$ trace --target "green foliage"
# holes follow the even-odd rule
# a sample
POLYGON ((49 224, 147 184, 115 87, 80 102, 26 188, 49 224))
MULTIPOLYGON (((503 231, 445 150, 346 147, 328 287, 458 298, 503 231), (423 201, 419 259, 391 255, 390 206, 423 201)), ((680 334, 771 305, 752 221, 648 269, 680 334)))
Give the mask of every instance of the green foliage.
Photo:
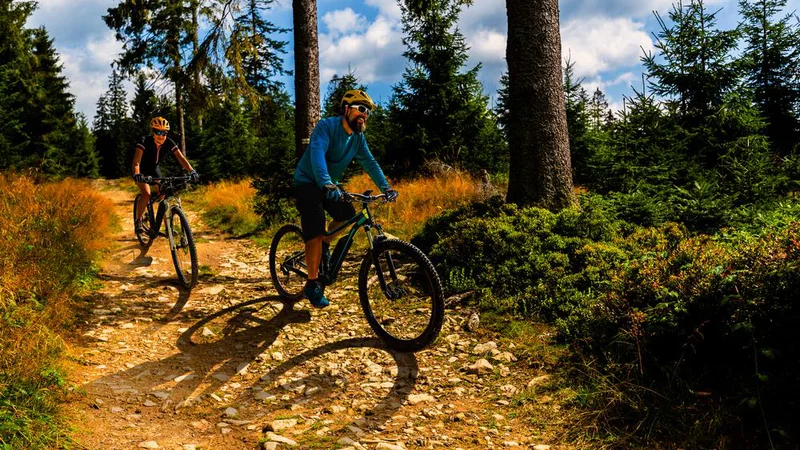
POLYGON ((0 120, 4 124, 0 129, 0 170, 32 168, 44 173, 57 176, 74 175, 90 175, 96 172, 96 158, 87 147, 87 134, 81 128, 80 119, 74 112, 74 98, 68 91, 68 83, 62 72, 62 67, 52 41, 44 28, 24 29, 25 23, 37 4, 33 2, 18 2, 2 1, 0 5, 0 30, 3 36, 0 46, 0 120), (84 171, 75 174, 74 169, 84 171))
POLYGON ((198 167, 202 167, 203 178, 211 181, 245 176, 253 173, 254 161, 259 158, 257 154, 259 150, 257 138, 251 133, 251 122, 242 109, 242 105, 238 101, 229 100, 210 110, 206 116, 208 120, 201 136, 202 145, 196 152, 194 158, 198 167))
POLYGON ((743 35, 746 46, 740 60, 745 72, 746 83, 754 93, 754 101, 758 106, 767 124, 767 133, 775 151, 784 155, 790 153, 800 140, 800 124, 798 120, 796 107, 800 102, 800 92, 797 88, 797 74, 800 69, 800 29, 792 12, 779 19, 775 18, 786 6, 786 0, 739 0, 739 12, 743 19, 739 26, 739 31, 743 35))
POLYGON ((401 82, 393 88, 393 96, 389 105, 389 116, 396 129, 385 150, 378 152, 384 155, 384 160, 398 171, 404 173, 421 171, 426 161, 440 160, 450 165, 461 164, 473 170, 479 164, 491 164, 486 169, 493 171, 502 165, 504 147, 497 145, 499 131, 488 109, 488 100, 477 77, 480 66, 464 70, 468 55, 464 37, 455 26, 462 6, 468 2, 461 0, 436 0, 428 2, 408 1, 400 4, 403 14, 404 44, 408 47, 404 55, 410 62, 401 82), (479 154, 484 160, 474 161, 479 154))
MULTIPOLYGON (((671 222, 649 228, 634 227, 615 220, 620 211, 618 201, 589 194, 581 198, 582 210, 565 210, 557 214, 534 208, 518 209, 495 199, 446 212, 429 221, 414 242, 430 253, 449 290, 475 290, 480 305, 487 310, 510 312, 526 319, 535 316, 556 325, 560 342, 571 342, 574 360, 563 361, 572 381, 581 387, 575 405, 590 410, 593 422, 625 438, 617 444, 641 446, 664 441, 693 448, 712 444, 724 435, 768 421, 770 427, 783 427, 795 422, 800 415, 797 403, 800 347, 797 319, 800 309, 794 294, 800 286, 800 225, 797 201, 763 206, 759 212, 760 234, 729 228, 714 235, 693 236, 685 226, 671 222), (694 392, 708 392, 713 400, 695 396, 694 392)), ((711 217, 722 196, 709 184, 699 183, 678 202, 694 220, 711 217)))

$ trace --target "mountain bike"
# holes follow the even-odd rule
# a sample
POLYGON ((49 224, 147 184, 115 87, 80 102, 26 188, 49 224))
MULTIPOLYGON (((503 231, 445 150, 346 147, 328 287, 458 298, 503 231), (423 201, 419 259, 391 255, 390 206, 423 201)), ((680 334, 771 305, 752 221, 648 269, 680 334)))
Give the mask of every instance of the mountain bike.
MULTIPOLYGON (((335 229, 325 232, 325 236, 331 236, 348 227, 350 231, 338 240, 331 255, 329 267, 320 273, 319 280, 325 286, 335 283, 358 229, 363 228, 367 238, 368 247, 363 255, 358 274, 358 287, 360 303, 369 325, 377 335, 391 349, 407 352, 418 352, 430 345, 438 336, 444 319, 444 303, 441 281, 433 265, 420 249, 402 240, 387 237, 379 224, 375 222, 368 205, 386 198, 384 194, 374 196, 368 191, 363 194, 346 193, 344 197, 350 201, 361 202, 361 211, 335 229)), ((303 288, 307 279, 307 269, 305 257, 305 244, 300 227, 295 224, 287 224, 278 230, 271 243, 269 258, 269 265, 273 283, 280 296, 287 299, 297 300, 303 297, 303 288)))
MULTIPOLYGON (((178 190, 188 185, 189 176, 163 178, 145 177, 145 183, 159 186, 159 195, 151 195, 142 218, 142 232, 136 232, 136 236, 142 247, 148 247, 159 235, 168 239, 173 262, 179 281, 185 288, 190 289, 196 285, 198 276, 198 262, 196 249, 189 224, 181 205, 181 201, 177 194, 178 190), (165 223, 164 232, 160 231, 162 221, 165 223), (154 206, 158 204, 157 211, 154 215, 154 206), (163 221, 168 210, 170 215, 163 221)), ((142 194, 136 194, 133 205, 133 212, 134 226, 136 222, 136 206, 142 194)))

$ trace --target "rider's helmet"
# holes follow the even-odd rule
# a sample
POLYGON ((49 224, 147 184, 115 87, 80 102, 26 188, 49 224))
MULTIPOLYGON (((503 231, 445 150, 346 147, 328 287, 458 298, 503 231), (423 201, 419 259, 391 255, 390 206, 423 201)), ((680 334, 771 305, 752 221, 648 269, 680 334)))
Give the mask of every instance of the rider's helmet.
POLYGON ((160 146, 165 142, 167 133, 170 129, 169 122, 165 118, 161 117, 156 117, 151 120, 150 125, 152 129, 155 142, 160 146))
POLYGON ((341 104, 342 110, 344 109, 344 106, 355 104, 361 104, 371 109, 375 109, 376 105, 368 94, 363 90, 357 89, 352 90, 348 90, 343 96, 341 104))

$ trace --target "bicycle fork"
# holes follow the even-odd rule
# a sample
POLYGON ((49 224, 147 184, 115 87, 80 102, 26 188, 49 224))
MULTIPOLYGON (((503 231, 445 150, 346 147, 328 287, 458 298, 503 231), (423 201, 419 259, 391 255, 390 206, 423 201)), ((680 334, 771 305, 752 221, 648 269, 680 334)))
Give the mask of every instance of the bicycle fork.
POLYGON ((400 298, 405 294, 405 290, 396 284, 398 280, 394 261, 389 250, 385 255, 385 264, 391 278, 388 283, 381 266, 380 254, 375 250, 374 241, 378 241, 385 240, 385 236, 379 235, 373 240, 371 232, 368 228, 367 233, 370 246, 369 250, 372 254, 372 258, 375 266, 379 283, 384 294, 389 300, 396 300, 400 298))

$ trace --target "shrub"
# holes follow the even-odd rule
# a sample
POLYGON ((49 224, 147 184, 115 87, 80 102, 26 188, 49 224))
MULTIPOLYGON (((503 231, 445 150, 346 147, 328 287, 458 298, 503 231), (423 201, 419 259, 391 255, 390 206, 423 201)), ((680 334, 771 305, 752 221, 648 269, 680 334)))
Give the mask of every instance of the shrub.
POLYGON ((200 192, 194 196, 200 203, 203 208, 203 218, 207 224, 221 230, 238 235, 242 235, 254 232, 261 226, 261 218, 255 213, 255 196, 256 190, 252 187, 250 179, 236 182, 225 181, 210 185, 202 188, 200 192))
POLYGON ((583 211, 566 210, 556 214, 535 208, 519 209, 495 199, 448 211, 428 221, 414 241, 429 251, 449 290, 474 289, 482 308, 543 319, 557 326, 559 341, 572 344, 574 360, 564 363, 572 384, 578 386, 577 404, 590 409, 593 424, 602 424, 629 444, 648 445, 658 441, 692 447, 718 445, 726 434, 741 433, 759 443, 759 426, 766 421, 772 429, 788 434, 800 415, 800 305, 795 294, 800 288, 800 222, 787 223, 787 216, 775 213, 774 227, 757 233, 729 228, 714 235, 693 235, 685 225, 669 222, 649 229, 622 224, 605 211, 609 204, 590 196, 583 196, 583 211))
POLYGON ((0 175, 0 427, 3 443, 11 448, 51 448, 59 437, 58 423, 53 418, 56 406, 55 399, 63 382, 59 363, 63 346, 59 333, 63 324, 70 319, 72 294, 92 275, 98 252, 107 244, 111 218, 108 212, 113 206, 110 201, 96 194, 88 183, 72 180, 55 183, 35 184, 30 178, 0 175))

